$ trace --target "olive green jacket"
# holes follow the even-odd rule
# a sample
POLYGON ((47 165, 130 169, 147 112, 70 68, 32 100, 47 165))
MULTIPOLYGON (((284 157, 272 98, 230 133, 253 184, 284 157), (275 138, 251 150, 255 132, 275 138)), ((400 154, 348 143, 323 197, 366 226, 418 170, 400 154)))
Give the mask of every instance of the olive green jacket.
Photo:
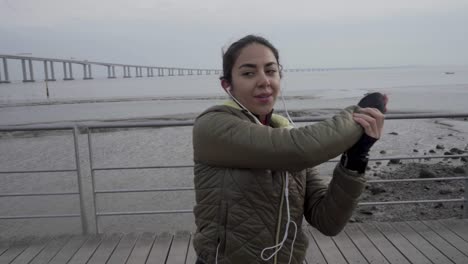
MULTIPOLYGON (((338 156, 352 146, 361 137, 363 130, 352 118, 352 113, 357 107, 349 107, 330 119, 300 128, 291 128, 286 118, 274 114, 271 119, 271 127, 260 125, 252 114, 239 108, 235 103, 229 102, 224 105, 211 107, 196 119, 193 130, 194 163, 196 202, 194 212, 197 229, 193 241, 194 248, 200 259, 207 263, 228 263, 236 264, 263 263, 288 263, 295 229, 290 225, 287 241, 277 255, 268 261, 263 261, 260 255, 263 249, 278 244, 283 238, 287 221, 286 204, 284 194, 285 176, 289 173, 289 203, 291 220, 297 224, 298 229, 291 263, 302 263, 308 246, 308 240, 302 228, 303 218, 325 235, 333 236, 341 231, 351 216, 365 183, 363 175, 347 170, 338 164, 329 185, 322 181, 313 167, 338 156)), ((264 253, 265 257, 271 256, 273 249, 264 253)))

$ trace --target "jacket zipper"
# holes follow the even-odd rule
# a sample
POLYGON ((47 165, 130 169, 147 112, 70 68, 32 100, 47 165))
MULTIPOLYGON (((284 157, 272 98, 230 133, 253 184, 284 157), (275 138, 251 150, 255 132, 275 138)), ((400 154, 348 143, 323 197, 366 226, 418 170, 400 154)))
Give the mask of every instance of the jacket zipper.
MULTIPOLYGON (((281 178, 282 183, 281 186, 282 192, 281 197, 279 210, 277 222, 277 228, 276 232, 275 245, 278 245, 279 241, 280 232, 281 228, 282 210, 283 203, 284 199, 285 190, 284 189, 284 184, 285 178, 283 174, 281 178)), ((278 259, 277 258, 277 253, 274 257, 274 264, 277 264, 278 259)))

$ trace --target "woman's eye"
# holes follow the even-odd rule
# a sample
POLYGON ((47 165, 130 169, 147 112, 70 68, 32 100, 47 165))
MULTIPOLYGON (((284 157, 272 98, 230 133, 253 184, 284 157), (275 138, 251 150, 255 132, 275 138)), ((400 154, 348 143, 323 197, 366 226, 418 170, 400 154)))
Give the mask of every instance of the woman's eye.
POLYGON ((274 74, 278 71, 273 69, 271 70, 267 70, 267 73, 271 75, 272 75, 274 74))
POLYGON ((253 76, 254 74, 254 72, 245 72, 241 74, 244 76, 253 76))

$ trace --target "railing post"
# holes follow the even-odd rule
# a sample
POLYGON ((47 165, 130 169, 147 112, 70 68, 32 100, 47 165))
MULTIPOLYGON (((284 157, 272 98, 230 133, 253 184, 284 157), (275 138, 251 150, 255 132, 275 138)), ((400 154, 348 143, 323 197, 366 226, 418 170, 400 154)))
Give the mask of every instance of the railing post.
POLYGON ((80 200, 80 213, 81 217, 82 229, 83 234, 97 234, 98 231, 97 226, 97 220, 95 202, 94 180, 92 175, 92 171, 91 144, 89 134, 89 130, 86 128, 88 131, 88 152, 82 150, 82 153, 88 153, 89 155, 83 158, 80 158, 80 145, 78 140, 79 136, 79 130, 76 125, 73 130, 75 151, 75 159, 78 179, 78 188, 80 200))

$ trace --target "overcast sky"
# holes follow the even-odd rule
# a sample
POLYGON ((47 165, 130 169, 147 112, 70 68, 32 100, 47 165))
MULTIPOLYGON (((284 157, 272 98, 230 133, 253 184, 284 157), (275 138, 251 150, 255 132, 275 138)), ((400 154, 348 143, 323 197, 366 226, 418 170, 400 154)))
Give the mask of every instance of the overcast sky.
POLYGON ((221 48, 249 33, 259 34, 271 40, 280 51, 281 62, 286 67, 345 67, 411 65, 468 65, 468 0, 288 0, 284 1, 266 0, 131 0, 0 0, 0 54, 31 53, 35 56, 84 59, 100 61, 162 66, 221 68, 221 48))

